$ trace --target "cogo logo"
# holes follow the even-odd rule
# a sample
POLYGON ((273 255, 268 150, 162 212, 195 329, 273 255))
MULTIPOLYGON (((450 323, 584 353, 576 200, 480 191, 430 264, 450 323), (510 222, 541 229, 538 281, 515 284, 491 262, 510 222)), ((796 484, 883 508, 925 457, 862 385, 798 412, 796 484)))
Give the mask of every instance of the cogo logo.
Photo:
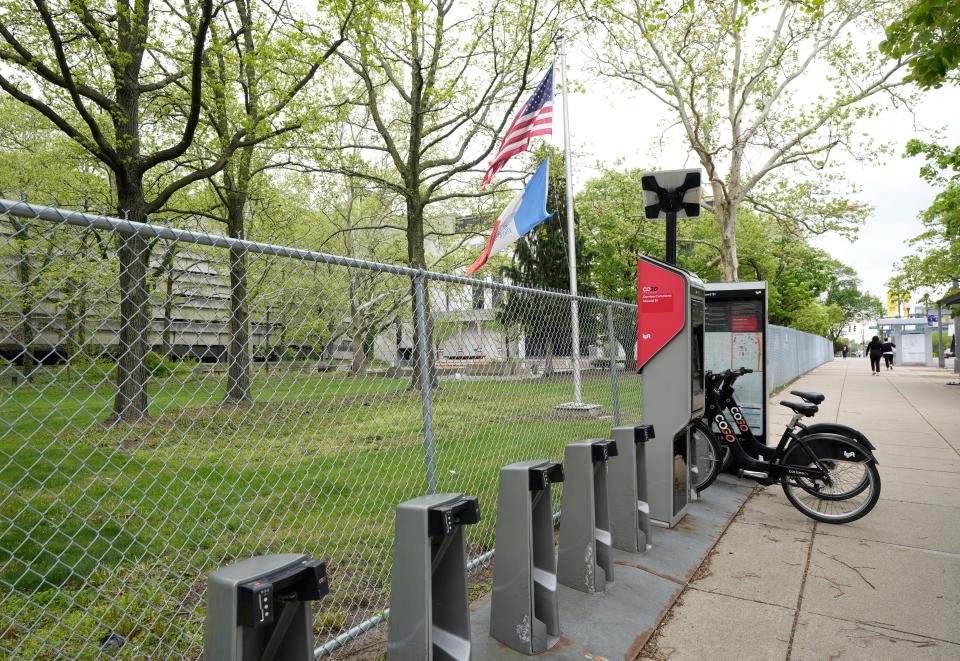
POLYGON ((644 293, 655 292, 659 290, 659 286, 645 286, 641 288, 644 293))
POLYGON ((749 427, 745 420, 743 415, 738 407, 731 407, 731 412, 734 419, 739 429, 743 432, 749 431, 749 427))
POLYGON ((715 415, 715 421, 720 431, 724 438, 725 442, 732 444, 736 443, 736 438, 726 420, 722 414, 715 415))

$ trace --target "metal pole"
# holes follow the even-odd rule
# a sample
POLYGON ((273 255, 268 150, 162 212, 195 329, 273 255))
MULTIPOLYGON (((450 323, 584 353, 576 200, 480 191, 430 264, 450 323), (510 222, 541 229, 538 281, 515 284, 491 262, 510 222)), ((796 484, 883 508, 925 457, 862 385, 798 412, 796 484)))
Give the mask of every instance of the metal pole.
POLYGON ((938 302, 938 311, 937 315, 938 321, 938 365, 941 369, 945 367, 944 346, 943 324, 942 317, 942 308, 938 302))
POLYGON ((665 261, 670 264, 676 264, 677 258, 677 212, 668 212, 666 215, 666 250, 665 261))
MULTIPOLYGON (((570 287, 570 292, 575 298, 578 294, 576 264, 572 172, 572 162, 570 142, 568 99, 568 90, 566 74, 566 42, 562 33, 560 37, 561 53, 561 79, 563 95, 563 111, 566 195, 566 204, 568 247, 568 263, 570 287)), ((570 301, 571 309, 571 353, 573 373, 574 403, 579 405, 582 401, 580 366, 580 349, 579 334, 578 301, 574 298, 570 301)))
POLYGON ((614 332, 614 322, 613 307, 609 304, 606 308, 607 314, 607 325, 609 340, 609 347, 613 408, 613 422, 614 426, 620 426, 620 415, 617 366, 617 348, 618 344, 614 332))
POLYGON ((426 314, 424 277, 422 273, 414 276, 415 312, 415 321, 417 334, 418 366, 422 405, 422 413, 424 428, 424 440, 425 462, 428 490, 428 494, 436 494, 435 452, 432 423, 431 377, 428 351, 426 314))

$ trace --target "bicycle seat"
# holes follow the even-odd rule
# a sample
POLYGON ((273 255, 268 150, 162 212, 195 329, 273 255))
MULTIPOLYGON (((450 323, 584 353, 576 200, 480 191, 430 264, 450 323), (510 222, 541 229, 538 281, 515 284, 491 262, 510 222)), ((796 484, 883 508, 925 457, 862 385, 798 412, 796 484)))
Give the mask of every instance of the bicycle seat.
POLYGON ((818 412, 818 408, 815 404, 782 400, 780 404, 791 409, 797 413, 810 418, 818 412))
POLYGON ((799 397, 810 403, 818 405, 825 400, 825 395, 817 392, 807 391, 791 390, 790 393, 799 397))

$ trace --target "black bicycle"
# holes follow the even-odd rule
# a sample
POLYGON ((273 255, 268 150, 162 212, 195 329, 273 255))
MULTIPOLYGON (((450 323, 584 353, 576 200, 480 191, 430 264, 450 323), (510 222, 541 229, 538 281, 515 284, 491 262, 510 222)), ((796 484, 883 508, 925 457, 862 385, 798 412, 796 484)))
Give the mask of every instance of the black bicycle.
MULTIPOLYGON (((716 424, 723 442, 740 466, 740 475, 766 485, 780 483, 788 499, 801 512, 818 521, 837 524, 851 522, 864 516, 875 506, 880 494, 881 483, 876 460, 869 447, 850 438, 829 432, 810 432, 814 425, 803 427, 799 424, 801 418, 814 416, 818 410, 816 403, 781 401, 783 405, 794 411, 794 416, 787 425, 777 446, 771 448, 757 442, 742 416, 732 426, 727 418, 722 397, 725 385, 731 387, 736 378, 750 370, 729 370, 719 374, 708 373, 706 393, 706 418, 716 424), (744 445, 758 457, 751 457, 744 445)), ((705 445, 717 440, 706 422, 699 420, 693 430, 705 445)), ((714 473, 719 471, 720 455, 718 451, 715 463, 704 472, 714 473)), ((698 463, 697 478, 701 474, 698 463)))
MULTIPOLYGON (((707 416, 692 429, 691 435, 693 460, 691 464, 692 482, 698 493, 710 486, 722 470, 727 470, 734 459, 732 452, 717 439, 718 427, 715 414, 707 416)), ((732 420, 737 429, 743 447, 750 456, 770 460, 774 455, 776 449, 759 442, 753 433, 735 397, 734 383, 739 377, 754 371, 746 367, 717 373, 707 372, 705 389, 718 403, 728 423, 732 420)), ((807 426, 795 419, 795 434, 800 435, 827 433, 842 436, 862 445, 872 453, 876 448, 862 432, 840 423, 814 423, 807 426)), ((827 398, 821 393, 809 391, 793 390, 789 392, 812 404, 819 405, 827 398)))

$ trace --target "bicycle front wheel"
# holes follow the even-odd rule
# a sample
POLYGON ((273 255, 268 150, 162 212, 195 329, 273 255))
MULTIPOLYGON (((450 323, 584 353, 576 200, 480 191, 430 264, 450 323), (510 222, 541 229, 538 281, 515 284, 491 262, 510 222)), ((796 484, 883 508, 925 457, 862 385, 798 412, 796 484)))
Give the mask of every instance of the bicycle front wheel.
POLYGON ((716 480, 721 468, 722 455, 720 446, 715 436, 704 421, 700 420, 691 428, 690 434, 691 452, 693 456, 693 461, 691 465, 691 481, 694 489, 699 493, 708 487, 716 480))

